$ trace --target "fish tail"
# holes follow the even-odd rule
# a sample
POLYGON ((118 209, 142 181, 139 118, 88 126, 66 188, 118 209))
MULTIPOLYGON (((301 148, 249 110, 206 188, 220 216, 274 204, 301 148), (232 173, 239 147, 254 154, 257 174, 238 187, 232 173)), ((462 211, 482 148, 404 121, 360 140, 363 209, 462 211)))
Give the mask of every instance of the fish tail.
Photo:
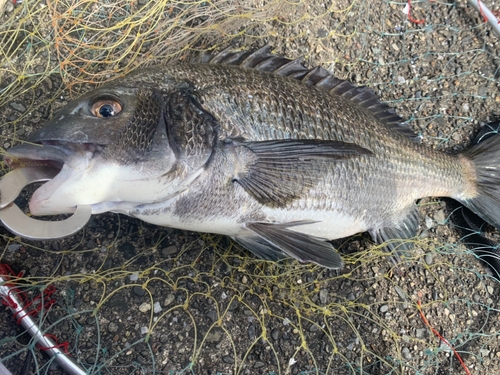
POLYGON ((481 218, 500 230, 500 135, 495 135, 491 137, 459 154, 464 170, 466 182, 462 194, 455 198, 481 218))

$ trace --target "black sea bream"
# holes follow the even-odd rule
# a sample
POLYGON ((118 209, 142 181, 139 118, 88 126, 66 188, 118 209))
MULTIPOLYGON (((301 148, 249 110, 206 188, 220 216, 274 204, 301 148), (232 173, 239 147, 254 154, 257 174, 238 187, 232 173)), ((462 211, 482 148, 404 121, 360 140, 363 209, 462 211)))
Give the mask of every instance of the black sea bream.
POLYGON ((416 137, 395 113, 379 101, 372 91, 335 78, 323 68, 306 69, 300 63, 270 54, 268 46, 254 52, 226 50, 217 55, 202 55, 194 63, 176 63, 137 71, 86 94, 62 109, 51 122, 28 139, 32 143, 11 148, 5 160, 9 166, 49 165, 61 167, 59 174, 36 191, 30 202, 30 211, 36 215, 72 213, 78 205, 91 205, 93 215, 108 211, 126 214, 154 224, 195 231, 228 235, 261 258, 276 259, 286 255, 332 268, 342 268, 342 259, 328 241, 367 231, 379 242, 389 241, 388 250, 407 249, 408 243, 390 240, 413 238, 419 225, 415 200, 430 196, 453 197, 496 227, 500 226, 500 196, 499 192, 500 138, 496 136, 460 154, 452 155, 435 151, 414 141, 416 137))

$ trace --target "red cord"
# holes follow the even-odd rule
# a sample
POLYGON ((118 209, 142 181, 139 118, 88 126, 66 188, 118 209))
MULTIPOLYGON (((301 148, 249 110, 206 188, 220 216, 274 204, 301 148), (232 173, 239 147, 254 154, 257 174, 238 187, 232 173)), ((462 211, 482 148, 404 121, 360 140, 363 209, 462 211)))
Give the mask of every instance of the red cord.
POLYGON ((457 357, 464 368, 468 375, 470 375, 470 373, 459 355, 451 345, 436 331, 434 329, 428 322, 422 312, 421 307, 421 302, 420 300, 418 301, 419 311, 421 316, 424 321, 436 335, 451 348, 457 357))
POLYGON ((411 21, 415 23, 420 24, 425 22, 425 20, 419 20, 421 21, 414 20, 411 16, 411 0, 408 0, 408 17, 410 20, 411 21))

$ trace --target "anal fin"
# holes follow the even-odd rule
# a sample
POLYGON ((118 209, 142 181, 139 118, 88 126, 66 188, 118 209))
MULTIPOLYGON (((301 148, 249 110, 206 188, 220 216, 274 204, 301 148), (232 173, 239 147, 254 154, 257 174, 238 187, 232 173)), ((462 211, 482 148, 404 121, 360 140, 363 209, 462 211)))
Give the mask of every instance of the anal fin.
POLYGON ((245 223, 244 227, 256 236, 241 236, 234 239, 258 256, 270 260, 276 260, 282 258, 281 253, 286 254, 302 262, 312 262, 327 268, 334 269, 339 269, 343 267, 343 262, 341 257, 329 242, 316 237, 294 231, 289 229, 291 227, 301 225, 311 224, 313 222, 307 221, 278 224, 259 222, 253 222, 245 223))
POLYGON ((413 242, 409 240, 417 235, 419 224, 419 215, 417 206, 413 205, 401 219, 400 221, 394 224, 394 226, 386 227, 374 230, 369 232, 375 242, 386 245, 386 250, 391 253, 395 262, 396 262, 413 248, 413 242))

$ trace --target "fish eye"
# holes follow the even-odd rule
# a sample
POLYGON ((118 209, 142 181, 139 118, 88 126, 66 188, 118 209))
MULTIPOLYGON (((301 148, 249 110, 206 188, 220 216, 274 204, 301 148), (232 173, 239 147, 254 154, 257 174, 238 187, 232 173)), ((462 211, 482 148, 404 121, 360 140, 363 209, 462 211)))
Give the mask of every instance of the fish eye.
POLYGON ((121 104, 117 100, 111 99, 101 99, 92 104, 91 108, 91 112, 95 117, 105 118, 112 117, 116 115, 121 112, 122 108, 121 104))

